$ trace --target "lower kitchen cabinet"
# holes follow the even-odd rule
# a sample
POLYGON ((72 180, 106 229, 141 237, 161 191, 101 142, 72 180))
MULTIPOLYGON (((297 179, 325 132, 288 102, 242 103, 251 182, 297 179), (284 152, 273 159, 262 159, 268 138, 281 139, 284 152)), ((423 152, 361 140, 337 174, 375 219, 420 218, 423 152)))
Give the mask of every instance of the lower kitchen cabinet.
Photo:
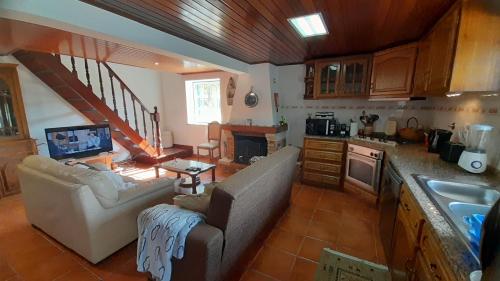
POLYGON ((410 232, 411 231, 404 212, 400 206, 398 213, 394 230, 394 235, 392 260, 390 261, 391 269, 392 281, 405 281, 410 280, 414 266, 417 245, 410 232))
POLYGON ((394 229, 394 236, 392 246, 393 250, 389 264, 393 281, 451 281, 455 279, 438 242, 432 233, 431 226, 425 222, 423 213, 407 186, 403 185, 401 193, 397 216, 394 229))
POLYGON ((331 139, 323 138, 306 137, 304 140, 303 165, 301 180, 303 183, 315 186, 330 188, 339 188, 342 186, 344 170, 345 154, 345 142, 331 139))

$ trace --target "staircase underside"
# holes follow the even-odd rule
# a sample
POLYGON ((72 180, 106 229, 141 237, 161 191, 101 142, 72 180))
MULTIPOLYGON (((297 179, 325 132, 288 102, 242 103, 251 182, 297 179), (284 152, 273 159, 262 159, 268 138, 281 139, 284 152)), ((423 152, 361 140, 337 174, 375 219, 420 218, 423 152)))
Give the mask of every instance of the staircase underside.
POLYGON ((59 57, 49 54, 20 50, 13 54, 17 59, 41 80, 86 117, 95 124, 102 124, 106 123, 110 125, 113 139, 129 151, 135 160, 152 164, 168 160, 166 155, 156 155, 156 149, 135 130, 122 120, 119 116, 94 94, 91 87, 88 87, 79 80, 78 77, 65 67, 60 61, 59 57))

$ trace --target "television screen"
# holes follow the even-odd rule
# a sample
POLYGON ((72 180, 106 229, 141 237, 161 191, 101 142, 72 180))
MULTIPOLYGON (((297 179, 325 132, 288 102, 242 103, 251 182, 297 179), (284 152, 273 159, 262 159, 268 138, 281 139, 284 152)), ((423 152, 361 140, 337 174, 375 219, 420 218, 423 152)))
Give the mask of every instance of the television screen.
POLYGON ((69 158, 78 158, 96 155, 102 152, 108 152, 113 150, 111 131, 108 124, 104 124, 100 125, 76 126, 71 127, 51 128, 45 129, 45 130, 50 157, 57 160, 69 158))

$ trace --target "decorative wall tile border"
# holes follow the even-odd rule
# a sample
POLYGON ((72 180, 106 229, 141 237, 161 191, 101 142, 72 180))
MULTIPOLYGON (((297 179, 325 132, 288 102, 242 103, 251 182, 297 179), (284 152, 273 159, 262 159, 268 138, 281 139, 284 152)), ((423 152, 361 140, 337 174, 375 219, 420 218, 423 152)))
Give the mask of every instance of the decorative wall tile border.
POLYGON ((427 105, 417 106, 399 105, 395 106, 389 105, 372 106, 360 105, 356 106, 352 105, 348 105, 330 106, 326 105, 318 106, 320 105, 313 106, 309 105, 305 106, 300 105, 281 105, 280 109, 305 109, 328 110, 386 110, 402 110, 423 111, 446 112, 467 113, 474 114, 495 115, 499 115, 499 107, 488 107, 484 108, 475 106, 431 106, 427 105))

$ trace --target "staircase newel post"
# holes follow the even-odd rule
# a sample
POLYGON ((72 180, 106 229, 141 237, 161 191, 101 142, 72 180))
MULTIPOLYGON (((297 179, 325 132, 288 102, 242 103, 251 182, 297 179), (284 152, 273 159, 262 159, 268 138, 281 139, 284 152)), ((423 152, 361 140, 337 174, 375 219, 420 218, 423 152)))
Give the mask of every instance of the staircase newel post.
POLYGON ((153 115, 155 124, 156 135, 155 140, 155 144, 157 155, 160 156, 161 154, 162 149, 161 136, 159 124, 160 120, 160 114, 159 114, 157 106, 154 106, 154 111, 153 115))

